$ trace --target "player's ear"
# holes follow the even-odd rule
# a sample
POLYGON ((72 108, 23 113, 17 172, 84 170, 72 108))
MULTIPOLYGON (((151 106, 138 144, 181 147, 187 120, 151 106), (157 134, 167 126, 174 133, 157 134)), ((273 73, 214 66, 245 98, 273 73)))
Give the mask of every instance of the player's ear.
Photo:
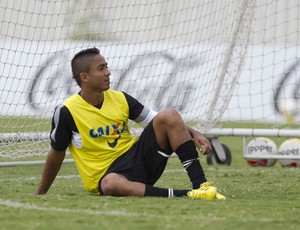
POLYGON ((87 73, 83 72, 82 71, 79 75, 81 83, 82 82, 86 82, 87 80, 87 73))

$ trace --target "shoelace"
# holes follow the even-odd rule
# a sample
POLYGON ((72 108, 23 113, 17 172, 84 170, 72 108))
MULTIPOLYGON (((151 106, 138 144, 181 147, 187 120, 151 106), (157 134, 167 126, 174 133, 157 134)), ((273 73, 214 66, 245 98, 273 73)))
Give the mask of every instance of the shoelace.
POLYGON ((212 186, 212 182, 205 182, 200 185, 201 190, 202 188, 205 189, 210 188, 208 187, 212 186))

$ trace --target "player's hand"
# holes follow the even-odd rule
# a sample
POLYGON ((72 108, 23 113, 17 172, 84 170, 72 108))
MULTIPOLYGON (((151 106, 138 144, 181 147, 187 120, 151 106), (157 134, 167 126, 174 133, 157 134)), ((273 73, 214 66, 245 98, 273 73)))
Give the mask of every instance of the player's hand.
POLYGON ((196 146, 201 154, 204 155, 208 154, 212 149, 210 141, 203 135, 201 133, 197 132, 196 134, 195 132, 193 138, 196 146))

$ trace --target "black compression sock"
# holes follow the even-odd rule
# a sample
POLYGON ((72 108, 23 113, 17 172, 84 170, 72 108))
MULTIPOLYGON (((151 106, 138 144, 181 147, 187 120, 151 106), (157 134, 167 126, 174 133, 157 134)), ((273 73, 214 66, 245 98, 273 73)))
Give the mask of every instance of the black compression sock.
POLYGON ((188 191, 191 191, 189 190, 177 190, 165 188, 161 188, 155 187, 148 185, 146 185, 145 193, 144 196, 153 197, 181 197, 186 196, 188 191))
POLYGON ((183 165, 187 172, 194 189, 200 188, 200 184, 207 181, 202 167, 199 161, 198 156, 198 155, 195 144, 194 144, 193 140, 189 140, 178 147, 176 151, 175 151, 183 165))

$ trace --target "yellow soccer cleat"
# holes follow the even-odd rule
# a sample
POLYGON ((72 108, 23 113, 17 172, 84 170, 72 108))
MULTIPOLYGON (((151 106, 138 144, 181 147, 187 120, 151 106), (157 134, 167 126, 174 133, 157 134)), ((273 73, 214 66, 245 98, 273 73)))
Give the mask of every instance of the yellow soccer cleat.
POLYGON ((201 184, 199 189, 194 189, 188 192, 187 195, 190 198, 194 199, 198 199, 211 200, 216 199, 217 194, 217 190, 216 187, 212 186, 210 182, 205 182, 201 184))

